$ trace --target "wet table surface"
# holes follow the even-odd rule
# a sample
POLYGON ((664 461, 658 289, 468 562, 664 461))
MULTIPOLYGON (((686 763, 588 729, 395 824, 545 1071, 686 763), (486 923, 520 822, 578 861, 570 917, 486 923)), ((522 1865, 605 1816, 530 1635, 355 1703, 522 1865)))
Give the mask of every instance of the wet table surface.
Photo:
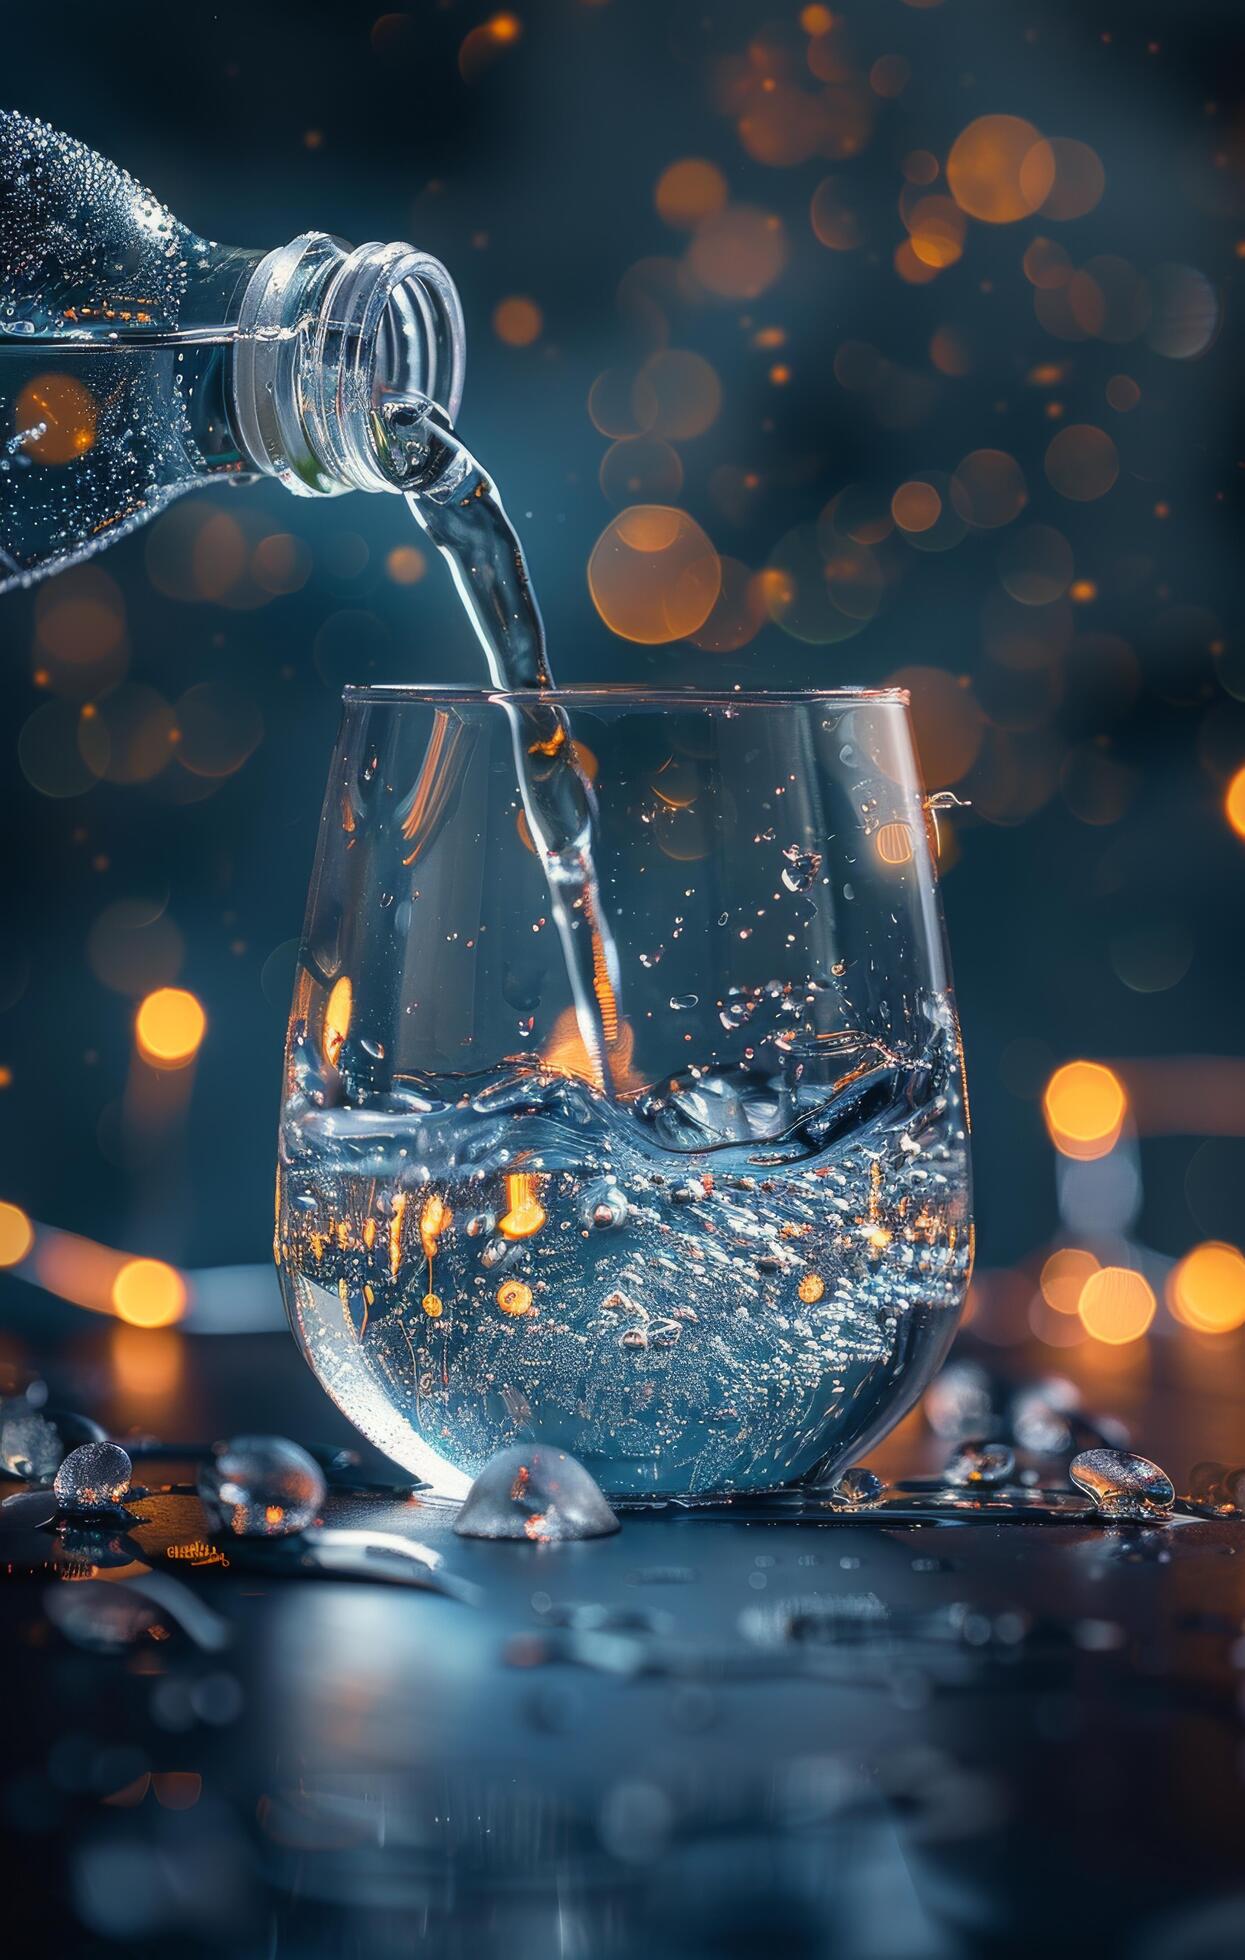
MULTIPOLYGON (((1245 1951, 1245 1879, 1240 1848, 1245 1523, 1187 1518, 1160 1525, 986 1522, 931 1526, 783 1511, 626 1513, 617 1536, 571 1545, 473 1543, 452 1534, 453 1509, 415 1495, 333 1490, 326 1521, 410 1538, 441 1562, 429 1591, 421 1568, 395 1557, 364 1578, 303 1571, 296 1550, 214 1538, 189 1484, 191 1464, 141 1462, 135 1477, 171 1485, 93 1536, 9 1531, 0 1604, 10 1683, 0 1795, 8 1889, 57 1953, 336 1956, 612 1960, 617 1956, 946 1956, 1047 1951, 1211 1960, 1245 1951)), ((261 1427, 332 1443, 348 1437, 282 1344, 190 1343, 211 1365, 162 1398, 185 1436, 261 1427)), ((89 1349, 72 1360, 104 1402, 114 1392, 89 1349)))

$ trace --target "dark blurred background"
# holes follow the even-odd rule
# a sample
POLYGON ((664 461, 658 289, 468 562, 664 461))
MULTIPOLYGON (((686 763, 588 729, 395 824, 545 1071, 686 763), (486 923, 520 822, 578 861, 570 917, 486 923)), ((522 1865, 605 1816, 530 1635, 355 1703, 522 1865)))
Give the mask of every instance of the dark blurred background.
MULTIPOLYGON (((1245 843, 1245 668, 1229 600, 1240 464, 1233 306, 1245 266, 1241 102, 1231 94, 1237 9, 1141 0, 890 0, 768 9, 724 0, 535 0, 495 12, 457 0, 383 14, 355 4, 90 7, 71 1, 7 21, 4 98, 115 158, 206 236, 268 248, 306 229, 416 242, 444 259, 460 284, 469 328, 463 431, 492 468, 523 531, 561 679, 820 686, 901 678, 911 687, 927 781, 972 805, 942 823, 942 870, 972 1089, 979 1227, 976 1334, 1140 1367, 1192 1338, 1211 1373, 1245 1318, 1240 1216, 1245 1173, 1239 910, 1245 843), (594 603, 586 571, 595 542, 620 508, 639 501, 677 505, 727 559, 722 603, 691 642, 639 645, 594 603), (1078 1313, 1083 1280, 1103 1266, 1126 1276, 1078 1313)), ((338 692, 344 680, 476 678, 475 649, 440 565, 426 563, 399 499, 297 499, 270 484, 199 492, 80 571, 0 603, 0 636, 11 693, 0 772, 6 842, 0 963, 0 1232, 9 1316, 38 1337, 30 1281, 100 1304, 83 1239, 191 1269, 264 1262, 270 1236, 278 1058, 338 692), (139 1004, 167 986, 195 996, 207 1031, 184 1067, 155 1068, 135 1043, 139 1004)), ((172 1319, 158 1279, 134 1318, 172 1319)))

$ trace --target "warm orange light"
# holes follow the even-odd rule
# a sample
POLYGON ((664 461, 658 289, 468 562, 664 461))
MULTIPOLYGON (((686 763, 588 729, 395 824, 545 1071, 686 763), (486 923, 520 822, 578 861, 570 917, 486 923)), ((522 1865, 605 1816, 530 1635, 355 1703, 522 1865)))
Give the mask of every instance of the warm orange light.
POLYGON ((412 585, 422 580, 427 568, 427 561, 424 555, 417 547, 404 545, 391 548, 385 560, 387 574, 394 583, 400 585, 412 585))
POLYGON ((1050 1137, 1062 1154, 1085 1161, 1108 1154, 1118 1140, 1127 1111, 1127 1098, 1123 1085, 1111 1069, 1095 1062, 1076 1060, 1059 1067, 1048 1081, 1042 1102, 1050 1137))
POLYGON ((206 1029, 206 1018, 202 1006, 193 994, 181 988, 163 987, 147 995, 138 1008, 135 1020, 136 1039, 143 1058, 158 1068, 180 1068, 193 1060, 202 1042, 206 1029))
POLYGON ((902 531, 918 534, 931 529, 938 520, 942 510, 942 500, 937 490, 932 484, 919 480, 913 480, 900 485, 891 499, 891 509, 895 522, 902 531))
POLYGON ((499 339, 513 347, 524 347, 533 343, 539 336, 543 327, 543 317, 540 307, 530 298, 515 295, 505 298, 496 307, 493 314, 493 327, 499 339))
POLYGON ((1090 1251, 1081 1248, 1063 1247, 1052 1253, 1044 1263, 1039 1280, 1040 1291, 1047 1304, 1057 1312, 1070 1315, 1077 1313, 1082 1292, 1088 1279, 1099 1270, 1099 1261, 1090 1251))
POLYGON ((876 852, 885 864, 896 866, 908 862, 913 854, 911 833, 908 825, 901 821, 892 821, 880 826, 874 838, 876 852))
POLYGON ((421 1245, 425 1258, 431 1263, 435 1258, 440 1236, 452 1223, 452 1212, 440 1195, 434 1192, 425 1201, 421 1209, 419 1221, 419 1230, 421 1245))
POLYGON ((1077 1310, 1083 1326, 1091 1337, 1108 1345, 1124 1345, 1140 1338, 1151 1324, 1157 1307, 1154 1292, 1141 1274, 1125 1267, 1103 1267, 1087 1279, 1080 1293, 1077 1310))
POLYGON ((546 1222, 547 1214, 539 1199, 540 1181, 536 1174, 518 1173, 506 1176, 507 1211, 498 1222, 498 1229, 505 1238, 512 1240, 526 1239, 538 1233, 546 1222))
POLYGON ((533 1311, 533 1298, 531 1288, 525 1283, 519 1280, 512 1279, 501 1282, 496 1297, 498 1305, 505 1314, 515 1318, 527 1316, 533 1311))
POLYGON ((0 1268, 11 1267, 23 1261, 33 1247, 35 1234, 30 1219, 20 1207, 8 1202, 0 1202, 0 1268))
POLYGON ((1245 766, 1241 767, 1232 778, 1225 793, 1224 808, 1229 823, 1238 836, 1245 838, 1245 766))
POLYGON ((712 213, 724 207, 728 194, 726 179, 716 165, 703 159, 686 158, 669 165, 658 180, 655 193, 656 209, 665 222, 676 228, 691 229, 712 213))
POLYGON ((1237 1247, 1212 1240, 1193 1248, 1174 1268, 1167 1282, 1167 1299, 1172 1312, 1185 1324, 1204 1333, 1227 1333, 1245 1325, 1245 1258, 1237 1247))
POLYGON ((948 185, 957 204, 971 216, 988 223, 1013 223, 1030 215, 1043 202, 1055 180, 1054 158, 1030 157, 1040 141, 1039 132, 1025 120, 1007 115, 989 115, 973 121, 957 138, 948 157, 946 171, 948 185))
POLYGON ((186 1352, 186 1339, 182 1334, 118 1324, 111 1331, 109 1353, 112 1370, 118 1388, 129 1401, 158 1400, 175 1392, 181 1379, 186 1352))
POLYGON ((335 983, 326 1002, 322 1034, 322 1048, 325 1060, 331 1067, 336 1065, 350 1028, 353 1005, 353 993, 352 984, 348 976, 343 975, 335 983))
POLYGON ((661 644, 690 636, 705 623, 720 593, 722 566, 704 530, 685 513, 669 505, 633 505, 611 520, 594 547, 587 570, 591 596, 602 619, 617 636, 643 644, 661 644))
POLYGON ((46 465, 62 465, 75 460, 90 450, 96 440, 97 402, 89 389, 71 375, 46 374, 32 379, 21 390, 14 405, 15 433, 21 438, 20 453, 46 465))
POLYGON ((710 214, 697 227, 687 259, 695 279, 709 291, 723 298, 756 299, 779 277, 787 261, 787 239, 780 219, 753 206, 727 206, 710 214))
POLYGON ((156 1328, 172 1325, 183 1317, 187 1302, 186 1284, 176 1269, 161 1261, 148 1258, 135 1258, 125 1262, 114 1281, 112 1289, 112 1304, 119 1318, 135 1327, 156 1328))

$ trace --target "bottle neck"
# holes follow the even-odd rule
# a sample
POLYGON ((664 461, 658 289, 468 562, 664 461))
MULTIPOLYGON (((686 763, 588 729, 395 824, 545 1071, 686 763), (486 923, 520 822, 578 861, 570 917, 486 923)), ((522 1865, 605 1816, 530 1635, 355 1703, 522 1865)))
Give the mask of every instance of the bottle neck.
POLYGON ((455 418, 461 399, 465 349, 461 306, 455 286, 441 262, 404 243, 371 243, 352 250, 328 234, 307 232, 258 263, 243 292, 232 352, 232 410, 240 445, 253 466, 300 495, 334 494, 347 489, 392 490, 395 483, 381 468, 374 433, 376 409, 388 394, 427 396, 455 418))

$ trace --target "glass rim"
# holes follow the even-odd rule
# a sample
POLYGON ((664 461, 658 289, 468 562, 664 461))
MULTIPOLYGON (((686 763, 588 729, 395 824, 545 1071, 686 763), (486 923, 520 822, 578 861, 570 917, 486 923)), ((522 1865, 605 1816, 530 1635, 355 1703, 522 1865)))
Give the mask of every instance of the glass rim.
POLYGON ((820 703, 846 705, 884 704, 910 707, 910 690, 900 687, 853 687, 786 689, 672 687, 606 683, 584 683, 540 689, 511 690, 468 683, 418 683, 345 685, 341 696, 343 703, 387 702, 462 705, 608 704, 615 703, 685 707, 787 707, 820 703))

